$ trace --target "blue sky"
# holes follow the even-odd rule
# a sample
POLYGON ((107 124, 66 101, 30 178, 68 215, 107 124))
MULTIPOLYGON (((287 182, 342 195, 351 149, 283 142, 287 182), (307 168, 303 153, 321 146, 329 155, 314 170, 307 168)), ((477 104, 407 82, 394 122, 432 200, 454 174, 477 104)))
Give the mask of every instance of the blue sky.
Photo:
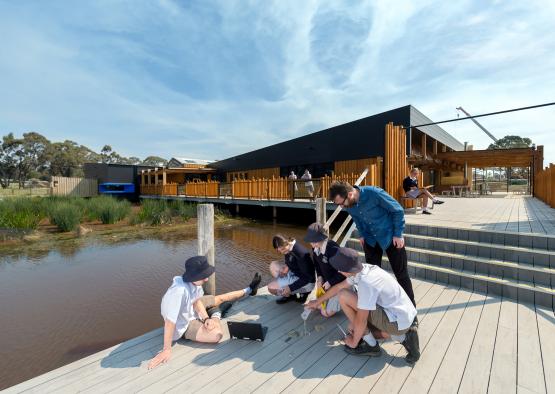
MULTIPOLYGON (((182 1, 172 0, 84 1, 0 0, 0 133, 37 131, 54 141, 71 139, 99 151, 107 143, 122 155, 142 157, 153 155, 219 159, 411 103, 435 121, 456 117, 455 107, 460 106, 474 114, 555 101, 555 1, 534 1, 320 1, 182 1)), ((513 134, 530 137, 535 143, 546 145, 546 161, 555 162, 555 107, 480 120, 496 137, 513 134)), ((443 127, 458 139, 484 149, 491 141, 474 125, 468 121, 443 127)))

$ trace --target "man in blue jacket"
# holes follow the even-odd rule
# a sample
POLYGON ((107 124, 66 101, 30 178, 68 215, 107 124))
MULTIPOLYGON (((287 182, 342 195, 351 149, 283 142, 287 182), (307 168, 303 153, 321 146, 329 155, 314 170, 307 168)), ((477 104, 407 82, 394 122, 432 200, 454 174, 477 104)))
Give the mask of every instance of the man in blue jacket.
POLYGON ((398 202, 381 188, 372 186, 354 187, 345 181, 336 181, 330 186, 329 197, 335 204, 344 208, 352 217, 357 227, 360 238, 360 242, 364 249, 366 262, 381 267, 382 256, 385 251, 395 276, 399 284, 403 288, 413 304, 415 306, 414 294, 407 267, 407 256, 404 244, 403 233, 405 224, 404 215, 404 210, 398 202))

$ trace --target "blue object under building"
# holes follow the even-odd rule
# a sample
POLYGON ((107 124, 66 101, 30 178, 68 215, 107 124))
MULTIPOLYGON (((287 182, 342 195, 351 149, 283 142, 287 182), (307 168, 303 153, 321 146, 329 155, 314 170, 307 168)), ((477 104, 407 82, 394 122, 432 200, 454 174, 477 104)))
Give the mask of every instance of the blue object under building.
POLYGON ((121 195, 122 194, 135 194, 135 184, 131 183, 100 183, 99 186, 99 194, 121 195))

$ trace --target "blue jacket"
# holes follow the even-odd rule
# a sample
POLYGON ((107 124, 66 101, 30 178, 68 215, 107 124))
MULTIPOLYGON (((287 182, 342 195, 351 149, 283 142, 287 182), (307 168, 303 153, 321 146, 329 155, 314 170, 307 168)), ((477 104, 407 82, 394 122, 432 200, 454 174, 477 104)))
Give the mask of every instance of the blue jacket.
POLYGON ((344 209, 352 216, 361 237, 364 237, 366 243, 371 246, 375 246, 377 242, 384 251, 390 246, 393 237, 402 237, 405 225, 404 210, 398 202, 381 188, 372 186, 357 187, 360 193, 360 197, 358 202, 355 206, 344 209))

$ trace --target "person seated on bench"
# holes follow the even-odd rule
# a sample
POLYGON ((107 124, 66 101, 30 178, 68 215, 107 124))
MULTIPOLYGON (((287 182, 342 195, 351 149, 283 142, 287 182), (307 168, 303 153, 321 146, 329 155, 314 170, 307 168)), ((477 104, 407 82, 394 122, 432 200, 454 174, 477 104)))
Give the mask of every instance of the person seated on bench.
POLYGON ((330 264, 348 279, 330 288, 328 292, 316 299, 307 303, 306 308, 316 309, 320 303, 338 294, 341 307, 349 322, 348 333, 344 340, 345 344, 344 349, 348 354, 375 357, 381 355, 381 347, 371 332, 376 328, 389 334, 393 340, 400 342, 407 351, 406 362, 412 365, 420 358, 419 340, 417 330, 417 310, 405 292, 392 275, 375 265, 360 263, 357 251, 347 248, 339 248, 337 252, 330 260, 330 264), (349 287, 357 285, 357 294, 349 287))
POLYGON ((268 284, 268 290, 271 294, 281 296, 275 303, 282 304, 293 300, 301 303, 305 302, 308 296, 315 286, 315 271, 313 262, 308 249, 292 238, 287 238, 282 235, 278 234, 272 238, 272 244, 275 250, 284 256, 284 262, 287 267, 287 277, 281 273, 279 282, 277 279, 268 284))
POLYGON ((423 199, 423 214, 431 214, 428 209, 428 199, 430 198, 436 204, 443 204, 444 201, 439 200, 433 195, 425 188, 419 188, 418 183, 419 168, 414 168, 410 171, 410 175, 406 177, 403 181, 403 188, 405 192, 405 197, 415 199, 422 197, 423 199))
POLYGON ((165 322, 163 340, 163 349, 148 363, 148 369, 152 369, 162 363, 166 363, 171 357, 172 342, 182 338, 204 343, 217 343, 221 340, 223 335, 220 319, 231 306, 233 301, 247 295, 256 295, 261 279, 260 273, 256 273, 250 284, 246 288, 219 295, 204 295, 202 286, 214 272, 215 268, 209 264, 205 256, 195 256, 188 259, 185 263, 185 273, 181 276, 175 276, 171 285, 163 297, 161 305, 161 313, 165 322))
MULTIPOLYGON (((317 275, 317 296, 324 293, 337 284, 342 282, 347 279, 341 274, 329 263, 329 259, 338 251, 339 245, 334 241, 329 238, 329 233, 325 226, 319 223, 313 223, 308 227, 306 236, 304 237, 304 241, 310 243, 313 251, 312 255, 317 275)), ((338 296, 337 296, 318 306, 323 317, 330 317, 341 310, 338 296)))

